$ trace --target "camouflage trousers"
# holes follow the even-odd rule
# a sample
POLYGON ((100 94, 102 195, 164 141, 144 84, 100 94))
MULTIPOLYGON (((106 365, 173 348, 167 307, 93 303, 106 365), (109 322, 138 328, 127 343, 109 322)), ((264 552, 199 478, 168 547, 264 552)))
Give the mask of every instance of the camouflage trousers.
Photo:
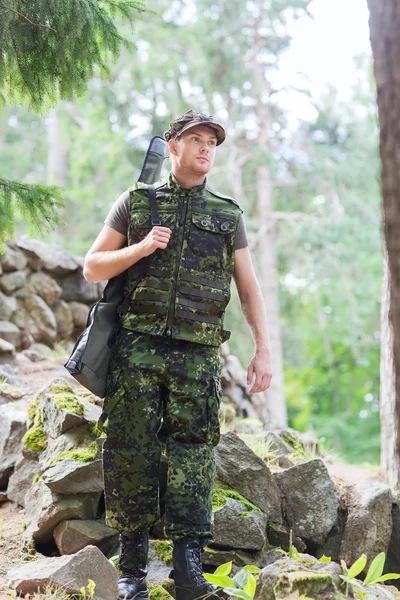
POLYGON ((160 520, 160 501, 159 478, 162 450, 165 449, 168 461, 167 486, 165 500, 165 533, 168 538, 178 540, 187 537, 200 537, 205 543, 211 539, 211 507, 214 470, 213 447, 219 442, 219 429, 218 412, 221 396, 219 348, 191 342, 166 338, 122 329, 118 334, 112 358, 105 401, 100 423, 106 436, 103 448, 103 459, 106 511, 106 524, 121 531, 145 531, 160 520))

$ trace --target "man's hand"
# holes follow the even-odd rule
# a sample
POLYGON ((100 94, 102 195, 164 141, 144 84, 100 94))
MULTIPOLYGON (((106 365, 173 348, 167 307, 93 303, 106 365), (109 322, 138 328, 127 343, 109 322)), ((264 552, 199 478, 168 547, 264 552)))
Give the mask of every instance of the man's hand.
POLYGON ((248 392, 250 394, 265 391, 270 385, 272 374, 271 375, 270 357, 270 353, 267 349, 263 351, 256 351, 256 352, 249 365, 247 373, 247 385, 251 385, 255 374, 255 379, 254 384, 248 392))
POLYGON ((140 246, 143 256, 147 256, 155 252, 159 248, 164 250, 167 246, 172 232, 168 227, 154 226, 147 236, 138 244, 140 246))

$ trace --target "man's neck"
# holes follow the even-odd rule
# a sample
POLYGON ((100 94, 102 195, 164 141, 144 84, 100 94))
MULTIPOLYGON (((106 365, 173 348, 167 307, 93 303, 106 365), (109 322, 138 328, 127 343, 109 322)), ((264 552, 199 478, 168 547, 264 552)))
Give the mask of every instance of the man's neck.
POLYGON ((178 183, 181 188, 185 189, 189 189, 203 184, 205 180, 205 175, 200 175, 190 174, 179 172, 173 169, 172 170, 173 174, 178 183))

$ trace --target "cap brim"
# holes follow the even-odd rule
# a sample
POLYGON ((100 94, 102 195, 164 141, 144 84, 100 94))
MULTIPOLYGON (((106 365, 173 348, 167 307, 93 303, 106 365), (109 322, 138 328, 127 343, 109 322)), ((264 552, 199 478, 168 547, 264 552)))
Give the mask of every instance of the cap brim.
POLYGON ((223 143, 226 137, 226 132, 222 126, 214 122, 208 121, 200 120, 195 122, 191 122, 183 126, 182 128, 174 138, 181 136, 183 133, 191 128, 198 126, 205 126, 210 128, 214 130, 216 134, 217 140, 217 146, 223 143))

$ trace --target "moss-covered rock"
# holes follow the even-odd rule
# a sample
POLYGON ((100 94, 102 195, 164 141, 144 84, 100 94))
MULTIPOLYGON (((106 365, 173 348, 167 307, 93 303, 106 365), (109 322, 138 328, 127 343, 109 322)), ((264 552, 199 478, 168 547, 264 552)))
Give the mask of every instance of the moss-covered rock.
POLYGON ((62 452, 57 455, 52 459, 51 464, 53 464, 61 460, 69 459, 74 460, 77 462, 84 463, 90 462, 94 460, 99 457, 99 452, 98 447, 95 441, 89 444, 85 447, 79 448, 64 452, 62 452))
POLYGON ((39 394, 36 394, 30 402, 28 406, 27 413, 29 419, 33 421, 35 417, 39 404, 39 394))
POLYGON ((84 407, 81 403, 76 396, 70 393, 60 392, 56 392, 52 396, 54 403, 58 409, 67 412, 80 416, 84 416, 84 407))
POLYGON ((43 411, 38 411, 35 415, 33 424, 28 430, 25 435, 23 439, 24 446, 31 452, 40 452, 44 451, 47 447, 48 443, 48 439, 45 434, 44 427, 44 418, 43 411))
POLYGON ((260 513, 262 512, 261 509, 256 506, 245 498, 240 494, 234 490, 229 488, 219 487, 213 490, 212 507, 214 511, 225 506, 228 497, 229 498, 240 501, 249 511, 242 513, 241 517, 254 510, 260 513))
POLYGON ((148 584, 149 595, 149 599, 152 600, 169 600, 173 599, 173 597, 167 590, 164 586, 163 584, 159 585, 148 584))
POLYGON ((154 544, 154 551, 164 563, 169 564, 167 563, 172 563, 173 543, 166 541, 159 541, 154 544))

